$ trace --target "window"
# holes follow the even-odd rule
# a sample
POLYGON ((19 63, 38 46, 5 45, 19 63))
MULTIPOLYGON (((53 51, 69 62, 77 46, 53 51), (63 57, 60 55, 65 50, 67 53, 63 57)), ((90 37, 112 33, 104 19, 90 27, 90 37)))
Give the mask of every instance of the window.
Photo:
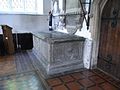
POLYGON ((43 0, 0 0, 0 13, 16 14, 18 13, 19 14, 43 14, 43 0))
POLYGON ((63 0, 59 0, 59 5, 60 13, 64 12, 63 11, 63 0))

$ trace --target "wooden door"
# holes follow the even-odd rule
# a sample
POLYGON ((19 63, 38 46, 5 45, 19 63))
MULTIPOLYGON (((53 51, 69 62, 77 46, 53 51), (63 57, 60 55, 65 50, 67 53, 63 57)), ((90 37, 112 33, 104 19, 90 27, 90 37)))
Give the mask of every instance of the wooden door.
POLYGON ((99 49, 98 59, 98 63, 97 67, 106 72, 112 76, 116 77, 116 78, 120 79, 120 0, 108 0, 108 1, 103 10, 101 22, 100 38, 99 49))

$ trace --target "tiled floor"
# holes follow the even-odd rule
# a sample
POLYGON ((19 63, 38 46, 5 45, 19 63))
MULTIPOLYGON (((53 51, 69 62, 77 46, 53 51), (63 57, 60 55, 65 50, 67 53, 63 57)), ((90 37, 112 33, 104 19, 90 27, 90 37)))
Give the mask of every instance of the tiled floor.
MULTIPOLYGON (((113 81, 111 84, 110 81, 105 77, 109 77, 103 73, 98 70, 85 70, 83 71, 77 72, 66 75, 64 75, 48 79, 47 78, 47 82, 51 90, 120 90, 120 88, 117 86, 115 86, 115 82, 113 85, 113 81), (102 76, 103 74, 105 75, 103 76, 102 76)), ((114 79, 112 80, 114 81, 114 79)))
POLYGON ((35 67, 40 68, 39 64, 37 63, 39 65, 34 66, 33 62, 37 62, 34 56, 35 55, 29 54, 26 52, 19 52, 21 53, 17 53, 14 55, 7 56, 1 57, 0 58, 0 90, 49 90, 50 87, 50 90, 120 90, 120 81, 117 81, 110 77, 100 71, 96 69, 97 70, 83 70, 81 71, 68 74, 54 77, 55 78, 52 78, 41 80, 39 74, 41 74, 41 71, 36 69, 35 67), (43 84, 42 81, 44 81, 45 87, 46 85, 48 89, 44 88, 42 84, 43 84))
POLYGON ((28 53, 24 51, 22 52, 14 53, 16 54, 12 55, 0 56, 0 77, 3 76, 17 73, 26 72, 34 70, 33 66, 31 62, 31 58, 30 58, 28 53))
POLYGON ((39 79, 39 78, 35 72, 27 72, 25 73, 18 74, 12 75, 10 75, 0 78, 0 90, 45 90, 42 84, 39 79))
POLYGON ((41 80, 40 79, 38 74, 32 64, 31 59, 29 56, 29 54, 25 51, 16 53, 13 55, 0 56, 0 90, 46 90, 41 80))

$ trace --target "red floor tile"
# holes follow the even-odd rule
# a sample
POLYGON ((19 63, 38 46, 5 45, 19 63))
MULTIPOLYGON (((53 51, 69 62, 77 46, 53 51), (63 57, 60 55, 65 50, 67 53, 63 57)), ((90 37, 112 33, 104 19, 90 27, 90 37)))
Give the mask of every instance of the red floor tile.
MULTIPOLYGON (((98 74, 99 73, 95 73, 92 71, 86 70, 88 71, 83 71, 79 72, 75 73, 77 72, 68 75, 60 76, 59 76, 56 78, 51 79, 47 80, 47 81, 49 85, 52 89, 53 90, 120 90, 120 89, 119 89, 113 85, 119 86, 117 85, 119 85, 118 81, 115 83, 116 82, 110 83, 108 78, 107 78, 106 74, 105 74, 101 72, 98 74), (104 77, 100 76, 102 75, 106 76, 104 77)), ((116 80, 112 79, 110 80, 114 81, 116 80)))
POLYGON ((97 86, 92 86, 94 87, 90 87, 86 90, 103 90, 101 87, 97 86))
POLYGON ((94 76, 90 77, 91 80, 97 84, 105 82, 105 80, 104 80, 98 76, 94 76))
POLYGON ((68 90, 66 86, 62 85, 58 85, 60 86, 53 87, 52 90, 68 90))
POLYGON ((96 74, 88 70, 81 72, 86 76, 92 76, 96 74))
POLYGON ((58 78, 54 78, 52 79, 48 79, 47 81, 50 86, 53 86, 62 84, 61 80, 58 78))
POLYGON ((66 84, 69 89, 72 90, 79 90, 83 88, 79 83, 75 82, 71 82, 67 84, 66 84))
POLYGON ((71 74, 74 78, 78 80, 78 79, 82 79, 86 77, 82 74, 80 73, 74 73, 72 74, 71 74))
POLYGON ((89 87, 94 85, 96 84, 91 81, 92 80, 86 79, 81 79, 83 80, 79 80, 79 83, 83 85, 85 87, 89 87))
POLYGON ((64 82, 69 82, 74 81, 74 77, 73 79, 70 75, 67 75, 60 77, 64 82))
POLYGON ((112 85, 108 83, 105 83, 100 86, 105 90, 120 90, 120 89, 119 89, 112 85))

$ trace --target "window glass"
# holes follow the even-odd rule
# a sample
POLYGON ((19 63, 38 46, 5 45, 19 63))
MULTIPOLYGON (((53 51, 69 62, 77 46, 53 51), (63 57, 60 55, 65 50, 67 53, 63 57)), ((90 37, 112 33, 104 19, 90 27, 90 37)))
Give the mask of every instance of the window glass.
POLYGON ((15 13, 22 14, 43 14, 43 0, 0 0, 0 5, 1 3, 0 8, 0 13, 17 14, 15 13))

